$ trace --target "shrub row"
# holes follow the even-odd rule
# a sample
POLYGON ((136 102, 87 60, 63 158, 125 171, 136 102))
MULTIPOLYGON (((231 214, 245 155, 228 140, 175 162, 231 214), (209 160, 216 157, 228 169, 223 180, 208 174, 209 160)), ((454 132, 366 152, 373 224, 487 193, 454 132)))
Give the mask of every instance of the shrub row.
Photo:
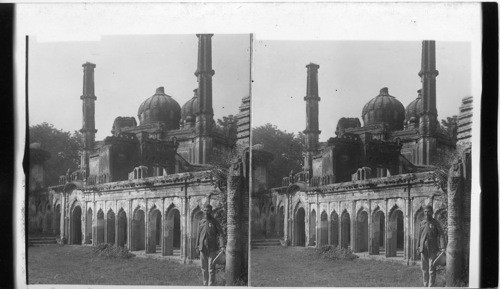
POLYGON ((321 247, 316 249, 317 251, 321 256, 321 257, 333 260, 353 260, 360 257, 353 253, 351 249, 346 248, 342 248, 339 246, 325 245, 321 247))
POLYGON ((131 254, 128 249, 123 247, 119 247, 109 244, 102 243, 94 247, 93 248, 93 254, 96 256, 107 258, 115 258, 128 259, 135 256, 132 252, 131 254))

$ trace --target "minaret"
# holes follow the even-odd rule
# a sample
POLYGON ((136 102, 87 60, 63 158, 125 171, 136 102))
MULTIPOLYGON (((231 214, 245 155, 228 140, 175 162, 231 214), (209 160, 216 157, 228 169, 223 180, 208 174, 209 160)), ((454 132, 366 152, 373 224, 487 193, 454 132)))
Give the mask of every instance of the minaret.
POLYGON ((194 158, 193 162, 197 164, 206 164, 210 161, 210 157, 212 150, 212 143, 211 132, 214 122, 213 118, 212 95, 212 78, 215 72, 212 68, 211 41, 213 34, 197 34, 198 40, 198 56, 197 69, 195 73, 198 83, 198 102, 199 108, 196 117, 196 124, 195 128, 196 134, 194 148, 194 158))
POLYGON ((83 120, 82 129, 79 131, 82 133, 83 147, 81 155, 81 170, 85 170, 87 178, 89 175, 89 156, 94 146, 96 129, 95 128, 95 101, 96 99, 94 85, 94 69, 97 65, 87 62, 81 66, 84 68, 83 85, 83 95, 80 97, 83 102, 83 120))
POLYGON ((304 170, 309 172, 310 177, 312 177, 312 166, 313 156, 317 153, 318 149, 319 135, 321 132, 319 129, 318 114, 318 110, 320 98, 318 95, 318 73, 319 65, 311 63, 307 65, 307 81, 306 96, 303 98, 306 102, 306 129, 303 131, 306 138, 306 150, 304 158, 304 170))
POLYGON ((419 130, 420 134, 419 145, 418 164, 425 165, 430 165, 434 156, 435 156, 437 147, 435 134, 439 124, 437 119, 436 96, 436 78, 439 73, 436 69, 436 64, 435 41, 431 40, 424 40, 422 43, 422 56, 421 69, 418 74, 421 78, 422 86, 422 110, 419 122, 419 130))

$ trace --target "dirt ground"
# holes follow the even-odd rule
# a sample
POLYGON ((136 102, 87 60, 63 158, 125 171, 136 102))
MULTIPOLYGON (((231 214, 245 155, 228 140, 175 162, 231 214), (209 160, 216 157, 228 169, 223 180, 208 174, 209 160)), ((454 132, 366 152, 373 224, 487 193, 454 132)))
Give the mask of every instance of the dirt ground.
MULTIPOLYGON (((361 259, 349 260, 333 260, 322 258, 313 248, 293 247, 270 247, 261 249, 255 249, 251 251, 251 286, 257 286, 278 287, 282 286, 293 287, 380 287, 419 287, 423 285, 421 279, 421 271, 419 266, 409 266, 392 262, 361 259)), ((437 286, 444 286, 444 277, 442 271, 437 277, 437 286)))
MULTIPOLYGON (((202 286, 201 268, 193 264, 183 264, 170 260, 133 257, 129 259, 109 259, 92 255, 92 247, 86 246, 70 246, 48 245, 49 246, 28 247, 27 252, 28 268, 28 284, 88 284, 111 285, 183 285, 202 286)), ((218 285, 223 285, 224 272, 217 272, 218 285)))

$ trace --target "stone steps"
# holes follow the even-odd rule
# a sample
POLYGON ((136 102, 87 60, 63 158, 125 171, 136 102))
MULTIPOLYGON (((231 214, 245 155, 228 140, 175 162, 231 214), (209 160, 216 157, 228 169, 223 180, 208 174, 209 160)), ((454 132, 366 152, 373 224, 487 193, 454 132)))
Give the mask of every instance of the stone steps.
POLYGON ((36 246, 49 245, 57 244, 56 237, 52 236, 39 236, 35 237, 28 237, 28 245, 36 246))
POLYGON ((251 243, 251 248, 254 249, 261 248, 272 247, 281 246, 281 244, 280 239, 259 239, 255 240, 252 240, 251 243))

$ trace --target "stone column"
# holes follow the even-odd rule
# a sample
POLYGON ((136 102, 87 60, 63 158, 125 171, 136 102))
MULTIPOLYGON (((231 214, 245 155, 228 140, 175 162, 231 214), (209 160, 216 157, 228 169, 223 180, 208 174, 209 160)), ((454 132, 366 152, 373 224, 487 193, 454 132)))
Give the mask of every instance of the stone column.
POLYGON ((320 207, 318 201, 318 193, 316 193, 316 225, 315 227, 316 231, 316 235, 315 239, 316 239, 315 247, 320 247, 322 236, 322 229, 321 214, 320 207))
POLYGON ((464 184, 464 174, 462 161, 458 160, 452 166, 449 171, 448 184, 448 237, 446 267, 446 286, 453 287, 458 286, 460 282, 464 277, 463 275, 466 264, 464 264, 463 236, 464 210, 463 206, 464 184))
POLYGON ((368 207, 368 217, 367 221, 368 233, 368 246, 367 250, 369 254, 372 253, 373 249, 372 247, 373 235, 373 214, 371 204, 371 200, 369 199, 367 199, 368 207))
POLYGON ((435 41, 429 40, 422 41, 422 56, 421 69, 418 74, 421 78, 422 86, 422 111, 419 122, 419 130, 421 137, 419 141, 420 160, 417 164, 430 165, 433 157, 435 157, 437 147, 436 146, 436 141, 435 134, 439 124, 437 119, 436 96, 436 78, 439 73, 436 69, 436 64, 435 41))
POLYGON ((338 211, 339 209, 338 218, 338 231, 337 236, 338 246, 342 247, 342 214, 343 212, 341 208, 341 203, 339 200, 338 205, 338 211))
POLYGON ((132 245, 132 239, 133 235, 132 230, 132 224, 134 216, 133 217, 132 204, 132 200, 128 200, 128 207, 127 230, 127 240, 128 248, 131 252, 134 249, 132 245))
POLYGON ((390 256, 389 251, 389 237, 388 235, 389 231, 390 231, 388 226, 390 217, 389 215, 388 200, 386 197, 385 201, 385 205, 386 211, 384 220, 385 220, 384 230, 385 240, 384 244, 385 248, 385 256, 388 257, 390 256))
POLYGON ((331 236, 332 232, 331 230, 332 225, 331 212, 334 211, 330 208, 331 204, 329 203, 328 203, 327 220, 327 227, 328 241, 328 245, 332 245, 332 240, 331 236))
POLYGON ((318 149, 319 135, 321 132, 319 129, 318 113, 319 109, 319 103, 320 99, 318 91, 318 73, 319 65, 311 63, 307 65, 307 83, 306 96, 303 98, 306 102, 306 129, 303 131, 306 137, 304 167, 304 171, 308 171, 311 178, 312 176, 312 164, 313 156, 317 153, 318 149))
POLYGON ((212 68, 212 54, 211 39, 214 34, 197 34, 198 40, 198 56, 197 69, 194 75, 197 77, 199 98, 198 105, 199 105, 196 120, 195 130, 196 130, 194 162, 198 164, 205 164, 209 162, 212 149, 212 140, 210 136, 213 124, 212 90, 212 78, 215 72, 212 68))
POLYGON ((95 200, 93 203, 92 220, 92 245, 95 246, 97 245, 97 208, 95 200))
POLYGON ((119 242, 119 227, 118 229, 119 221, 119 215, 118 202, 116 199, 114 202, 115 221, 114 230, 115 230, 114 234, 115 238, 114 242, 115 246, 118 246, 119 242))
POLYGON ((104 235, 104 243, 107 244, 108 242, 108 215, 106 209, 106 203, 104 200, 104 211, 103 209, 104 217, 104 235))
MULTIPOLYGON (((67 211, 66 207, 67 205, 66 203, 65 192, 61 193, 61 214, 59 222, 60 230, 60 239, 63 240, 66 238, 68 239, 68 245, 69 243, 69 238, 66 233, 65 223, 66 215, 67 215, 66 212, 67 211)), ((69 214, 71 213, 70 211, 69 214)))
POLYGON ((149 203, 147 198, 145 198, 145 249, 145 253, 154 253, 156 249, 156 244, 154 243, 157 241, 152 239, 154 238, 151 238, 152 231, 150 219, 150 210, 149 203))
POLYGON ((87 201, 86 203, 84 199, 82 203, 82 216, 81 221, 82 219, 82 225, 81 227, 83 235, 82 242, 82 244, 86 244, 88 240, 87 233, 87 212, 88 208, 87 207, 87 201))
POLYGON ((246 193, 244 189, 244 175, 243 170, 244 163, 240 158, 232 163, 229 172, 227 187, 228 188, 227 197, 227 236, 226 259, 226 285, 231 286, 235 286, 239 278, 244 273, 243 270, 247 267, 243 263, 245 259, 242 244, 244 235, 242 231, 245 217, 243 214, 243 194, 246 193))
POLYGON ((83 85, 83 93, 80 98, 83 102, 83 122, 81 131, 82 135, 83 149, 81 155, 81 163, 80 165, 81 169, 85 171, 88 178, 89 174, 89 160, 90 154, 94 146, 96 129, 95 128, 95 101, 96 99, 94 85, 94 70, 97 65, 87 62, 81 66, 84 68, 83 85))
POLYGON ((356 201, 351 201, 351 228, 350 232, 351 238, 350 242, 351 244, 351 249, 355 252, 357 252, 357 244, 356 240, 357 222, 356 205, 356 201))

